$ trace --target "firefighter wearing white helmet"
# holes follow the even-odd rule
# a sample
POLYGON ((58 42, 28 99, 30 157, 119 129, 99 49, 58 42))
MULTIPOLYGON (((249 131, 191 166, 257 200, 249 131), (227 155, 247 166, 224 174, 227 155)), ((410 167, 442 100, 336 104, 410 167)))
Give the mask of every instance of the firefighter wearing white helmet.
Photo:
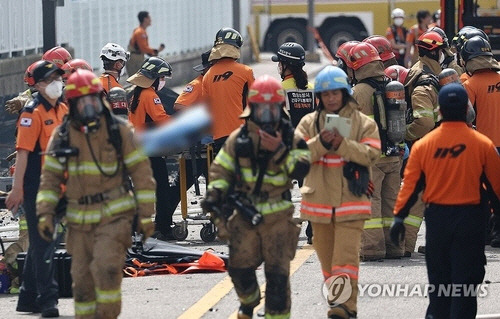
POLYGON ((113 43, 107 43, 101 50, 100 58, 103 62, 104 73, 100 76, 100 80, 102 84, 105 93, 108 94, 111 88, 118 87, 122 88, 122 85, 118 83, 122 71, 126 63, 129 59, 130 53, 121 46, 117 44, 113 43))
POLYGON ((403 25, 405 17, 405 11, 399 8, 395 8, 391 13, 391 17, 393 20, 393 24, 387 28, 386 33, 386 37, 390 42, 397 61, 399 65, 403 65, 406 48, 406 36, 408 31, 403 25))

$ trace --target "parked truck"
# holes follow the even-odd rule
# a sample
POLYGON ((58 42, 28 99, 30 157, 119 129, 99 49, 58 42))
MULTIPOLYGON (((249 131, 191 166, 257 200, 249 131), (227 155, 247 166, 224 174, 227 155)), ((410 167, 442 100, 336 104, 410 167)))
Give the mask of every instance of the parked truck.
MULTIPOLYGON (((408 28, 416 23, 416 14, 418 10, 425 9, 432 13, 440 8, 439 0, 347 0, 314 0, 315 11, 314 23, 328 49, 332 52, 336 52, 338 46, 344 42, 352 40, 361 40, 370 35, 376 34, 385 35, 386 28, 392 23, 390 15, 393 8, 402 8, 406 13, 406 19, 404 25, 408 28)), ((252 0, 255 32, 258 36, 260 46, 262 50, 275 52, 282 43, 292 41, 305 45, 308 33, 307 29, 308 7, 308 0, 252 0)))

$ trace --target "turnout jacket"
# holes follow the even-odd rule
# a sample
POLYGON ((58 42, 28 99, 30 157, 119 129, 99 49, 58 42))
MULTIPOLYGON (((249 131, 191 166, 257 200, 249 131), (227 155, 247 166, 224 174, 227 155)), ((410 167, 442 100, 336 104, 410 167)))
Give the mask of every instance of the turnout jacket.
POLYGON ((412 66, 410 70, 404 85, 409 89, 407 91, 410 96, 414 121, 407 125, 405 139, 409 141, 413 141, 422 137, 434 128, 438 113, 438 91, 432 84, 418 85, 416 87, 418 80, 423 80, 431 75, 423 74, 424 68, 430 70, 430 72, 437 77, 441 71, 439 63, 425 56, 419 58, 419 61, 412 66))
MULTIPOLYGON (((246 193, 256 208, 266 219, 268 215, 290 210, 293 206, 290 196, 285 196, 293 186, 292 179, 301 179, 306 175, 309 169, 310 152, 305 141, 295 140, 290 151, 285 147, 280 147, 270 158, 264 175, 259 195, 252 195, 259 175, 259 168, 258 164, 254 173, 252 169, 252 160, 248 157, 237 157, 235 150, 236 140, 244 126, 242 126, 230 134, 224 145, 215 158, 209 170, 209 182, 208 190, 219 189, 224 195, 234 185, 234 191, 246 193), (236 161, 238 161, 241 169, 241 185, 236 184, 236 161), (299 145, 306 148, 298 148, 299 145)), ((247 119, 248 135, 252 140, 253 146, 253 152, 256 158, 260 143, 259 127, 253 122, 247 119)))
MULTIPOLYGON (((123 164, 119 162, 115 148, 109 141, 109 136, 105 121, 105 116, 101 116, 101 125, 97 132, 89 133, 89 141, 99 165, 105 173, 110 174, 115 173, 116 166, 120 165, 118 172, 112 177, 103 176, 93 159, 84 133, 71 124, 67 125, 69 133, 69 145, 78 148, 80 153, 76 156, 68 157, 67 164, 62 164, 57 158, 47 154, 43 166, 40 186, 37 198, 37 215, 54 214, 54 210, 61 196, 61 183, 66 185, 65 195, 68 200, 66 216, 67 222, 74 226, 84 228, 121 214, 135 214, 136 209, 140 218, 150 218, 154 212, 155 194, 156 183, 153 178, 149 160, 135 144, 131 127, 121 120, 116 119, 122 139, 123 164), (90 195, 95 195, 101 193, 108 194, 101 203, 82 203, 81 198, 90 195), (134 188, 134 194, 125 188, 124 173, 131 177, 134 188), (67 169, 67 180, 65 175, 67 169)), ((58 148, 61 143, 61 138, 58 134, 61 125, 52 135, 48 148, 49 151, 58 148)))
POLYGON ((326 116, 326 110, 321 110, 304 116, 295 131, 296 138, 302 138, 306 140, 311 153, 311 170, 304 180, 304 184, 301 190, 302 195, 301 210, 301 218, 320 223, 329 223, 334 215, 337 222, 369 219, 371 214, 371 203, 367 196, 356 197, 348 188, 348 183, 343 174, 343 165, 350 161, 368 167, 374 165, 381 155, 381 144, 376 123, 367 116, 356 110, 358 105, 351 99, 339 112, 339 116, 351 118, 351 132, 348 138, 344 138, 338 149, 326 149, 321 142, 319 133, 324 127, 326 116), (316 124, 319 116, 319 131, 316 124))

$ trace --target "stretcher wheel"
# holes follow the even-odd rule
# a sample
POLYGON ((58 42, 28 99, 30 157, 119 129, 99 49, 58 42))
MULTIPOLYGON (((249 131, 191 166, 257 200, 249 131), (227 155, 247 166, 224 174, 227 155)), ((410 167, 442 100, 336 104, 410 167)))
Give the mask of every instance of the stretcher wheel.
POLYGON ((175 225, 172 230, 172 233, 173 237, 177 240, 184 240, 186 239, 188 235, 188 231, 187 227, 183 227, 182 225, 175 225))
POLYGON ((205 242, 211 242, 215 240, 216 236, 216 231, 215 227, 212 223, 208 223, 204 225, 200 231, 200 235, 201 239, 205 242))

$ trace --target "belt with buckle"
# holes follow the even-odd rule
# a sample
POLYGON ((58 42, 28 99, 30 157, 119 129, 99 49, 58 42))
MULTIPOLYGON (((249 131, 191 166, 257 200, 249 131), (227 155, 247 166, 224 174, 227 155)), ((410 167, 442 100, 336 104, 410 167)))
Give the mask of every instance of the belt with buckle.
POLYGON ((70 200, 67 200, 71 203, 77 203, 80 205, 84 205, 97 204, 102 202, 108 200, 114 199, 128 192, 126 188, 123 186, 121 186, 105 192, 90 195, 86 195, 81 197, 77 200, 68 199, 70 200))

